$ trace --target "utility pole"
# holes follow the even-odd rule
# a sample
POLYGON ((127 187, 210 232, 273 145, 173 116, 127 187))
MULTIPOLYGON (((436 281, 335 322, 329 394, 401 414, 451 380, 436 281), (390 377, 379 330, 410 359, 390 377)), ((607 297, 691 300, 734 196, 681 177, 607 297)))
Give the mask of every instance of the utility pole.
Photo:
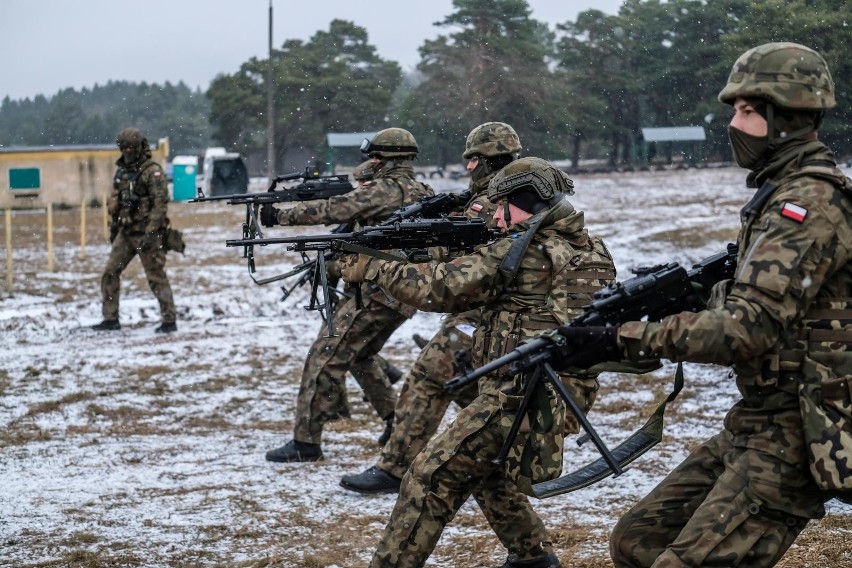
POLYGON ((267 154, 268 176, 270 181, 276 177, 275 160, 275 126, 273 96, 274 87, 273 82, 273 5, 272 0, 270 0, 269 4, 268 27, 268 49, 269 55, 266 84, 267 90, 267 154))

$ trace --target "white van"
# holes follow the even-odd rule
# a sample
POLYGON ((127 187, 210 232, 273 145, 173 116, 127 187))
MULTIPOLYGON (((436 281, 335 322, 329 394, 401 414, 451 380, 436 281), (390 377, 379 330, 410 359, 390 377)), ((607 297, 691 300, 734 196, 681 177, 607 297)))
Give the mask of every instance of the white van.
POLYGON ((202 169, 196 181, 198 195, 212 196, 247 193, 249 181, 246 165, 241 155, 237 153, 229 153, 222 147, 206 148, 202 163, 202 169))

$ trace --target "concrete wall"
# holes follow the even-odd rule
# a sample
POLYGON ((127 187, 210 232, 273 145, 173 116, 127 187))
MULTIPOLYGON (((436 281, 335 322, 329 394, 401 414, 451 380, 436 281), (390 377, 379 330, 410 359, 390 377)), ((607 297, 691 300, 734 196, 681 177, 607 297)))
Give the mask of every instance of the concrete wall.
MULTIPOLYGON (((114 173, 116 169, 115 162, 121 156, 115 145, 82 145, 76 146, 0 148, 0 209, 42 207, 48 204, 74 206, 94 200, 102 201, 111 192, 114 173), (40 187, 33 189, 10 189, 10 169, 38 168, 40 175, 40 187)), ((153 158, 164 167, 168 156, 168 139, 161 139, 152 152, 153 158)))

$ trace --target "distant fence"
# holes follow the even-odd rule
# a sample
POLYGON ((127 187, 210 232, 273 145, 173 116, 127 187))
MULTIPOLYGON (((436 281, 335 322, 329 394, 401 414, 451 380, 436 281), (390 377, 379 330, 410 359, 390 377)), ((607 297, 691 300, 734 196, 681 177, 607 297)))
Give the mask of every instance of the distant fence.
MULTIPOLYGON (((14 283, 14 260, 13 215, 14 209, 6 208, 4 217, 6 257, 6 287, 7 293, 12 294, 14 283)), ((52 273, 54 269, 54 237, 53 204, 49 203, 44 207, 46 235, 45 244, 47 251, 46 270, 52 273)), ((80 230, 79 234, 80 258, 86 259, 86 243, 88 202, 84 200, 80 206, 80 230)), ((101 202, 103 234, 105 240, 109 239, 109 221, 105 194, 101 202)))

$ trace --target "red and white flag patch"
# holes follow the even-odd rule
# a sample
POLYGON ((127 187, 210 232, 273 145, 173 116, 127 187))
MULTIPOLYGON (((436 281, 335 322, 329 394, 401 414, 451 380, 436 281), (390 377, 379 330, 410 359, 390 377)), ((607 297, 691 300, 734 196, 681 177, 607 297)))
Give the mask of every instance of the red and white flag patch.
POLYGON ((786 202, 783 207, 781 213, 782 216, 793 220, 800 223, 803 222, 808 212, 806 208, 800 206, 789 202, 786 202))
POLYGON ((474 211, 475 212, 479 212, 483 209, 483 205, 482 205, 478 203, 475 203, 470 206, 470 209, 474 211))

